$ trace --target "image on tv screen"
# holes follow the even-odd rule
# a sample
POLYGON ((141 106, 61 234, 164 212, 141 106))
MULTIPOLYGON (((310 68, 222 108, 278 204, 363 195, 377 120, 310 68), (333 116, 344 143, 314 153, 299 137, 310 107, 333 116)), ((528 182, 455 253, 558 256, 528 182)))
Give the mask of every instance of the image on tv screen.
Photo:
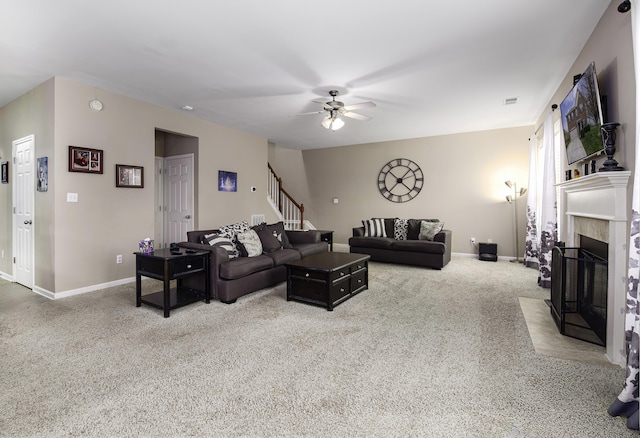
POLYGON ((572 164, 586 159, 602 152, 604 148, 601 131, 601 126, 603 122, 601 104, 595 68, 595 64, 591 63, 587 69, 563 101, 560 106, 567 158, 567 163, 572 164))

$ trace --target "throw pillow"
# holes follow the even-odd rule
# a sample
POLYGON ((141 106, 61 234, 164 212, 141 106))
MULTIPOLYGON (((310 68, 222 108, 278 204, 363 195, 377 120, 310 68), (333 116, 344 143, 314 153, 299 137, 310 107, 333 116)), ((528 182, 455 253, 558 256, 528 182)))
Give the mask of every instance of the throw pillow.
POLYGON ((226 235, 215 233, 210 234, 203 235, 203 243, 206 243, 214 247, 219 247, 226 250, 229 255, 229 258, 232 259, 238 257, 239 253, 236 247, 233 243, 231 238, 226 235))
POLYGON ((253 257, 261 255, 263 250, 261 242, 259 237, 255 230, 249 229, 248 231, 242 232, 237 234, 237 240, 241 246, 242 256, 246 253, 246 257, 253 257))
POLYGON ((422 221, 419 236, 418 235, 419 240, 426 240, 433 241, 436 234, 440 232, 443 228, 444 223, 440 222, 434 222, 422 221))
POLYGON ((362 222, 365 229, 365 237, 387 237, 384 224, 384 219, 378 219, 363 220, 362 222))
POLYGON ((281 243, 272 233, 268 228, 266 223, 262 223, 251 228, 257 233, 260 240, 262 247, 262 252, 267 253, 271 253, 278 250, 282 249, 281 243))
POLYGON ((236 250, 238 254, 242 255, 242 250, 238 244, 237 237, 236 237, 238 233, 246 231, 250 229, 249 223, 246 221, 241 221, 236 223, 219 227, 218 231, 220 235, 225 235, 231 239, 236 250))
POLYGON ((439 219, 408 219, 408 225, 407 240, 418 240, 419 235, 422 221, 431 222, 440 222, 439 219))
POLYGON ((282 221, 274 224, 267 225, 267 227, 271 232, 281 243, 282 248, 288 249, 293 248, 288 238, 288 236, 284 228, 284 225, 282 221))
POLYGON ((394 238, 397 240, 407 240, 408 226, 408 219, 402 219, 396 218, 394 221, 394 238))

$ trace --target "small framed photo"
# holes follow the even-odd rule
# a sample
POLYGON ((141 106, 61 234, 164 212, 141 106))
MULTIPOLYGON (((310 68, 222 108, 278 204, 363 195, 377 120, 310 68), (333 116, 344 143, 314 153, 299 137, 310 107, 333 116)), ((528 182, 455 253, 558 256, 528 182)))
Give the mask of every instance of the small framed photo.
POLYGON ((237 172, 232 172, 219 170, 218 183, 218 191, 234 192, 238 191, 237 190, 237 172))
POLYGON ((85 148, 73 146, 69 146, 69 172, 78 172, 102 174, 103 172, 103 150, 85 148))
POLYGON ((5 161, 1 163, 1 183, 5 184, 9 182, 9 161, 5 161))
POLYGON ((144 188, 143 167, 130 165, 116 164, 116 187, 135 188, 144 188))

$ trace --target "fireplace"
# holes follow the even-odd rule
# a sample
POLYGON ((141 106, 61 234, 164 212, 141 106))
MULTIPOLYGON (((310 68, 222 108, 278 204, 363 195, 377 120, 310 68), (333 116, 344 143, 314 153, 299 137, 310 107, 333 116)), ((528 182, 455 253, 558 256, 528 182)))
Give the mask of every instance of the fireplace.
POLYGON ((607 261, 608 253, 607 244, 585 236, 580 236, 580 248, 569 248, 559 245, 553 248, 552 258, 551 309, 551 314, 559 330, 562 334, 599 345, 606 346, 608 278, 607 261))
MULTIPOLYGON (((594 314, 606 314, 603 344, 606 346, 606 356, 610 362, 623 366, 626 360, 624 344, 625 328, 624 323, 626 307, 627 276, 628 262, 627 248, 629 239, 629 229, 627 219, 629 211, 629 195, 627 187, 631 172, 627 171, 601 172, 556 184, 560 191, 559 206, 559 240, 566 240, 566 248, 583 248, 581 256, 586 252, 595 256, 594 260, 605 259, 607 263, 606 288, 606 305, 604 305, 604 291, 593 293, 594 304, 590 307, 585 323, 592 328, 599 324, 586 321, 594 314), (586 237, 599 242, 595 244, 586 237)), ((595 282, 603 282, 604 274, 599 269, 581 275, 592 276, 595 282)), ((593 261, 594 267, 601 266, 599 262, 593 261)))

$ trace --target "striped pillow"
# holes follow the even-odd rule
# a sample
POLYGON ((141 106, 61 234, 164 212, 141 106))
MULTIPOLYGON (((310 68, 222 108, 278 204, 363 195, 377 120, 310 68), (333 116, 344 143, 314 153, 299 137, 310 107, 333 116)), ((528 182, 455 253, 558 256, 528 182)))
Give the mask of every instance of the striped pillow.
POLYGON ((229 255, 230 260, 239 256, 239 254, 235 246, 229 236, 224 234, 212 233, 213 234, 204 235, 203 239, 203 243, 207 243, 214 247, 219 247, 225 249, 229 255))
POLYGON ((387 237, 385 229, 384 219, 372 219, 368 220, 363 220, 362 222, 365 229, 364 237, 387 237))

